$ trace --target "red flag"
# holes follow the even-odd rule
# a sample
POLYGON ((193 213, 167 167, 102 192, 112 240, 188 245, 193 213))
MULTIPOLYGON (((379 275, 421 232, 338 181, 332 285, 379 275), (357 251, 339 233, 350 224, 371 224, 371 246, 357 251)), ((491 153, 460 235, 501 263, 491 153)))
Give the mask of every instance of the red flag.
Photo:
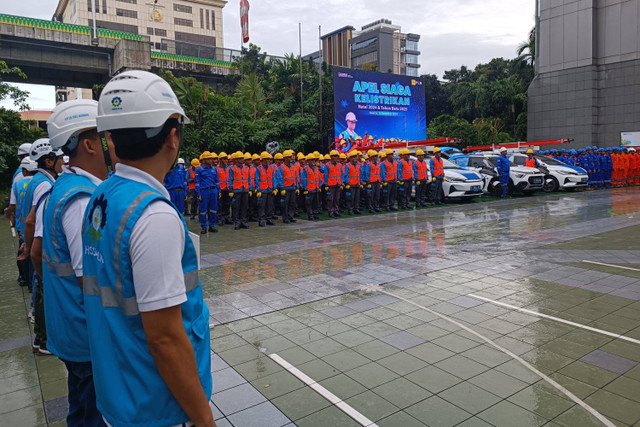
POLYGON ((249 42, 249 17, 248 15, 250 6, 248 0, 240 0, 240 16, 242 33, 242 37, 243 43, 249 42))

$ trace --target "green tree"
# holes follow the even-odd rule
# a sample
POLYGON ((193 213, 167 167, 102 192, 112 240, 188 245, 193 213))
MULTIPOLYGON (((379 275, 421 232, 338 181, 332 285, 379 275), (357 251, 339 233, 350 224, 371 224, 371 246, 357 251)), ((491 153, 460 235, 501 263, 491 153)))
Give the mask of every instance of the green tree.
POLYGON ((267 98, 264 92, 261 79, 257 75, 256 73, 251 73, 238 83, 235 96, 241 100, 245 109, 253 119, 255 121, 263 114, 266 108, 266 102, 267 98))
POLYGON ((529 64, 529 65, 533 66, 535 62, 536 46, 536 29, 534 26, 529 32, 527 40, 522 42, 518 47, 517 52, 518 55, 517 60, 522 61, 529 64))
POLYGON ((475 145, 479 142, 478 137, 477 129, 466 120, 449 114, 445 114, 435 118, 429 123, 428 132, 428 138, 432 139, 449 137, 450 138, 457 138, 462 140, 462 146, 466 146, 475 145))
POLYGON ((21 110, 26 110, 30 109, 26 101, 28 97, 29 93, 14 86, 3 81, 6 76, 13 76, 21 79, 25 79, 28 77, 17 67, 9 67, 6 62, 0 60, 0 100, 11 99, 16 107, 21 110))

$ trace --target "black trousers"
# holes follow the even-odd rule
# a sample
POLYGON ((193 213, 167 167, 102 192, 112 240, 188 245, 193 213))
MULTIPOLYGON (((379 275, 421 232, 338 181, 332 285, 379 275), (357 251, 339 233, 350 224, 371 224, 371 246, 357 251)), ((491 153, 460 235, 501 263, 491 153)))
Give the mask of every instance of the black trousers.
POLYGON ((318 210, 318 199, 317 195, 320 194, 316 191, 317 192, 310 192, 306 195, 304 195, 305 197, 305 203, 306 211, 310 219, 315 216, 315 215, 318 210))
POLYGON ((257 210, 258 214, 257 218, 259 222, 263 222, 268 219, 273 215, 274 206, 273 205, 274 196, 271 191, 267 190, 262 193, 261 197, 257 198, 257 210))
POLYGON ((392 181, 393 182, 387 182, 386 186, 383 185, 382 193, 382 197, 383 201, 382 206, 386 209, 390 209, 394 206, 396 199, 397 195, 397 191, 396 182, 392 181))
POLYGON ((443 177, 436 177, 436 180, 432 188, 432 203, 438 203, 442 202, 444 198, 443 187, 442 188, 443 182, 443 177))
POLYGON ((379 209, 381 189, 381 182, 375 182, 368 184, 372 187, 367 189, 367 197, 368 207, 369 211, 374 211, 379 209))
POLYGON ((290 190, 286 190, 285 195, 281 197, 282 211, 283 221, 289 221, 294 219, 294 215, 296 211, 296 193, 294 188, 290 190))
POLYGON ((351 188, 346 189, 346 207, 349 213, 353 215, 354 211, 359 211, 360 209, 359 205, 360 201, 360 185, 354 185, 349 187, 351 188))
POLYGON ((420 184, 416 184, 416 193, 415 198, 416 206, 424 206, 427 202, 427 197, 428 181, 424 180, 419 180, 420 184))
POLYGON ((327 203, 329 214, 336 214, 339 212, 340 200, 340 192, 341 194, 340 186, 330 186, 327 195, 327 203))
MULTIPOLYGON (((188 193, 189 211, 190 215, 194 217, 199 214, 198 207, 198 197, 195 189, 189 189, 187 195, 188 193)), ((187 210, 185 207, 185 212, 186 214, 187 210)))
POLYGON ((412 194, 413 179, 402 181, 403 183, 399 192, 400 194, 400 207, 405 208, 409 208, 410 202, 411 192, 412 194))
POLYGON ((229 197, 228 190, 221 190, 221 194, 220 201, 218 209, 218 220, 219 224, 223 224, 230 219, 230 210, 231 198, 229 197))
POLYGON ((247 225, 248 217, 247 219, 248 201, 248 192, 235 192, 233 197, 231 201, 232 219, 235 226, 243 225, 247 225))

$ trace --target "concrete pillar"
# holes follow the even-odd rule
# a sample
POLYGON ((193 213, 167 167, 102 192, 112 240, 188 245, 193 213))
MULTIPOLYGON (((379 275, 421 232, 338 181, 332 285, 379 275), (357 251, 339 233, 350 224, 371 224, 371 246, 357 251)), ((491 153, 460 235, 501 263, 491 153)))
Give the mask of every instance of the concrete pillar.
POLYGON ((133 69, 142 70, 151 70, 151 65, 150 46, 148 42, 121 39, 117 43, 114 52, 114 72, 120 72, 133 69))

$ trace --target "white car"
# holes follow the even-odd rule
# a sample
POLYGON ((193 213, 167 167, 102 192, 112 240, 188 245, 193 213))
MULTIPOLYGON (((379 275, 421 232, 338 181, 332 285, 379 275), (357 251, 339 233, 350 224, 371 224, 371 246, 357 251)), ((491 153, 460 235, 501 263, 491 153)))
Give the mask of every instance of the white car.
MULTIPOLYGON (((502 190, 497 173, 497 163, 498 155, 491 153, 479 153, 467 155, 454 156, 452 160, 464 168, 469 170, 477 172, 483 176, 484 190, 494 195, 498 195, 502 194, 502 190)), ((523 166, 519 166, 510 159, 510 177, 508 193, 510 194, 517 190, 528 195, 543 189, 544 183, 544 174, 536 168, 530 168, 523 166)))
POLYGON ((445 198, 455 198, 470 199, 482 195, 483 191, 483 183, 482 176, 474 171, 466 170, 454 163, 446 159, 442 159, 444 170, 443 190, 445 198))
MULTIPOLYGON (((586 187, 588 183, 588 176, 587 171, 579 167, 568 165, 558 160, 547 156, 537 155, 535 157, 539 164, 539 169, 545 173, 545 181, 544 192, 553 192, 559 189, 573 189, 586 187)), ((513 163, 524 166, 527 156, 522 154, 512 154, 513 163)))

